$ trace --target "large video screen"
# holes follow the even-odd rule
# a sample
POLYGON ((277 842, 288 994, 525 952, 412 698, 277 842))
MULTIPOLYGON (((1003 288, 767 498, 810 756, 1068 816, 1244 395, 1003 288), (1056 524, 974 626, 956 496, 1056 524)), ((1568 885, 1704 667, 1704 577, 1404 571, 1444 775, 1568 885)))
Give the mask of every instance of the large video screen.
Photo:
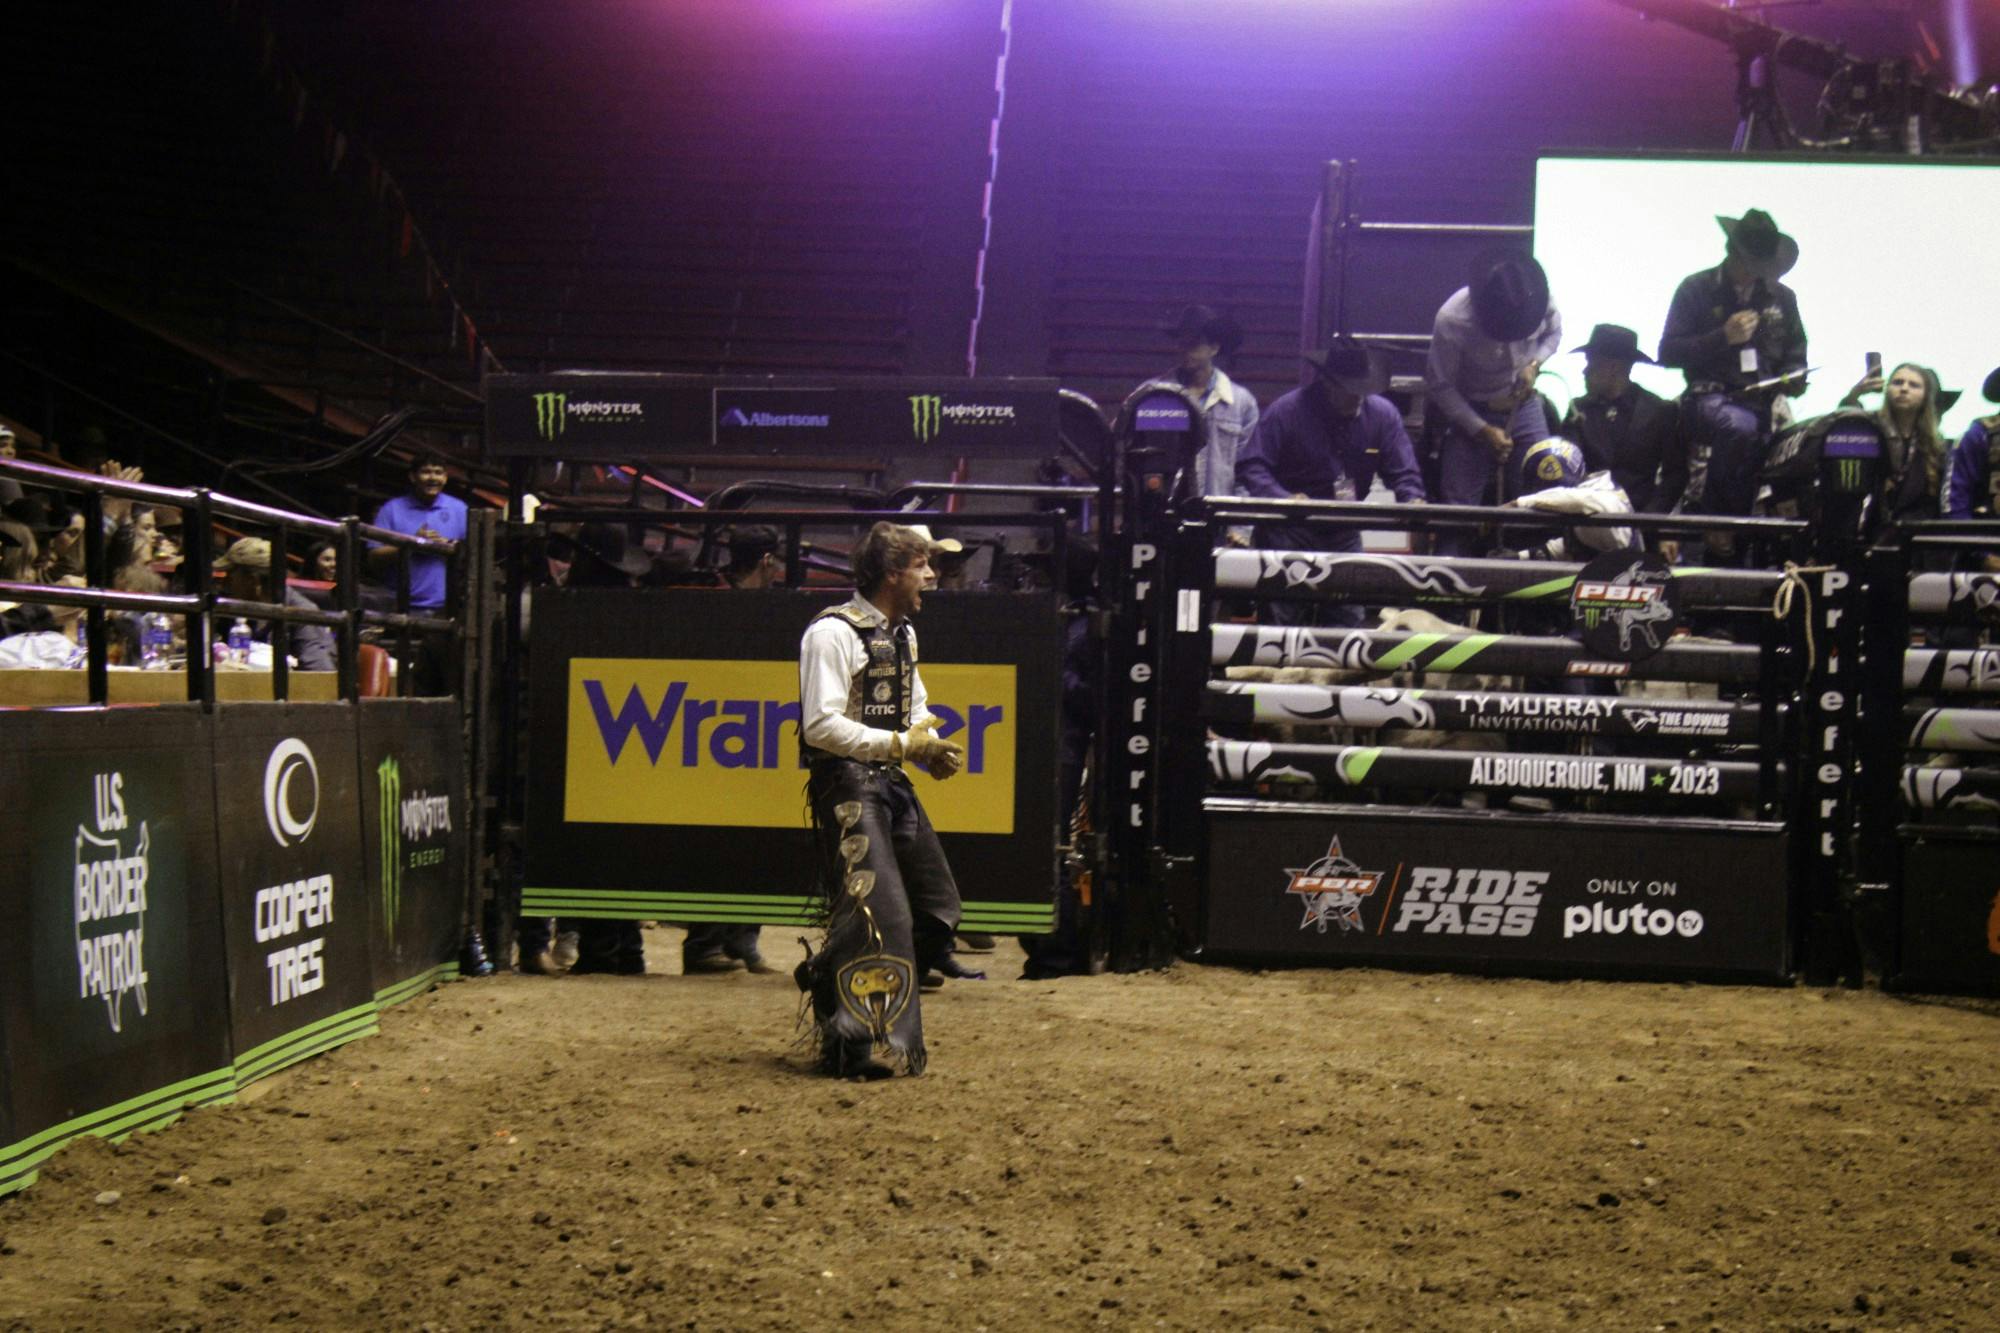
MULTIPOLYGON (((1794 406, 1800 419, 1833 409, 1863 373, 1866 353, 1880 352, 1886 371, 1906 360, 1930 366, 1964 395, 1942 424, 1952 440, 1976 417, 1999 410, 1981 399, 1980 387, 2000 353, 2000 165, 1926 160, 1549 155, 1537 162, 1534 246, 1565 324, 1565 355, 1552 361, 1551 397, 1582 393, 1582 357, 1566 354, 1600 321, 1635 328, 1643 351, 1655 355, 1673 292, 1683 276, 1721 262, 1725 239, 1715 219, 1762 207, 1800 244, 1800 261, 1783 281, 1797 293, 1808 340, 1808 365, 1819 368, 1794 406)), ((1679 395, 1685 384, 1679 372, 1641 365, 1635 379, 1662 396, 1679 395)))

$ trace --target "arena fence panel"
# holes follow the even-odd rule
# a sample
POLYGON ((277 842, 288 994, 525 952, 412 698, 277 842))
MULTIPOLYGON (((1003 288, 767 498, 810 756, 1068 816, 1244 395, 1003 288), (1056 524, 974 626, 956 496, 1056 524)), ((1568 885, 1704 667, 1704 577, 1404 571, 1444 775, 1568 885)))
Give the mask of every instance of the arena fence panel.
POLYGON ((1938 522, 1914 524, 1878 551, 1870 567, 1869 632, 1880 643, 1924 642, 1901 655, 1877 654, 1867 660, 1868 710, 1885 721, 1869 729, 1862 778, 1866 786, 1851 897, 1886 983, 1904 990, 2000 996, 2000 741, 2000 650, 1976 646, 2000 626, 2000 576, 1987 563, 2000 544, 2000 523, 1938 522))
MULTIPOLYGON (((1523 522, 1522 510, 1452 511, 1293 501, 1272 505, 1214 500, 1182 503, 1166 575, 1172 609, 1161 654, 1159 835, 1184 951, 1221 959, 1408 965, 1527 974, 1783 981, 1793 973, 1802 918, 1795 821, 1802 795, 1793 762, 1807 662, 1800 646, 1810 596, 1774 619, 1771 606, 1785 577, 1775 572, 1654 566, 1636 550, 1594 560, 1422 557, 1218 544, 1227 529, 1258 520, 1332 539, 1362 523, 1379 530, 1450 523, 1532 533, 1531 547, 1564 535, 1563 523, 1523 522), (1389 629, 1361 628, 1360 606, 1406 608, 1389 629), (1687 620, 1735 639, 1669 640, 1687 620)), ((1803 543, 1803 525, 1746 522, 1760 541, 1803 543)), ((1676 522, 1620 516, 1647 535, 1676 522)))

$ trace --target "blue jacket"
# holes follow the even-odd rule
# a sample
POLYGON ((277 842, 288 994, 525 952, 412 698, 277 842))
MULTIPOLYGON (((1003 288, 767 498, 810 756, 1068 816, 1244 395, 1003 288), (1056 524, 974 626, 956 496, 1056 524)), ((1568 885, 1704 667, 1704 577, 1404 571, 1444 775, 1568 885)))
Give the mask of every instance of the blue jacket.
POLYGON ((1943 491, 1942 506, 1943 517, 1969 520, 1980 509, 1992 514, 2000 510, 1994 500, 1991 448, 1992 435, 2000 428, 2000 414, 1975 421, 1967 430, 1952 453, 1943 491))

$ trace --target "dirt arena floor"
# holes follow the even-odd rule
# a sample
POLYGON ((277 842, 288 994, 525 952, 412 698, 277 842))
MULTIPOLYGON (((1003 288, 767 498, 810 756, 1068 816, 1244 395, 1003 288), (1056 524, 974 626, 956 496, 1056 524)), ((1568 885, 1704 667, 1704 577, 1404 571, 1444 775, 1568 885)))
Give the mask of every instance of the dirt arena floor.
MULTIPOLYGON (((0 1326, 8 1329, 487 1328, 881 1329, 1242 1328, 1992 1329, 2000 1325, 2000 1015, 1992 1006, 1835 992, 1497 981, 1359 970, 1268 973, 1183 965, 1165 974, 1042 982, 957 983, 924 1002, 933 1062, 924 1078, 857 1085, 810 1077, 785 1045, 797 999, 788 977, 505 978, 449 986, 387 1015, 382 1033, 259 1084, 244 1101, 115 1147, 90 1139, 59 1154, 33 1189, 0 1203, 0 1326)), ((655 966, 678 964, 677 932, 649 935, 655 966)), ((1003 940, 995 974, 1016 975, 1019 951, 1003 940)))

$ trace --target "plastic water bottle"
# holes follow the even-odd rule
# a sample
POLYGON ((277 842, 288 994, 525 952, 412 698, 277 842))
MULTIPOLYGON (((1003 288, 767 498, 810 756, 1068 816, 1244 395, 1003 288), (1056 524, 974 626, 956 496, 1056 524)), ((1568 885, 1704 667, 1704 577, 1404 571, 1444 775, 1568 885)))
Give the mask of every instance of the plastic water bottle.
POLYGON ((250 659, 252 639, 251 630, 246 620, 237 618, 227 633, 226 641, 230 661, 239 666, 247 666, 250 659))
POLYGON ((143 670, 169 670, 172 644, 171 624, 167 615, 156 612, 143 615, 140 626, 140 664, 143 670))

